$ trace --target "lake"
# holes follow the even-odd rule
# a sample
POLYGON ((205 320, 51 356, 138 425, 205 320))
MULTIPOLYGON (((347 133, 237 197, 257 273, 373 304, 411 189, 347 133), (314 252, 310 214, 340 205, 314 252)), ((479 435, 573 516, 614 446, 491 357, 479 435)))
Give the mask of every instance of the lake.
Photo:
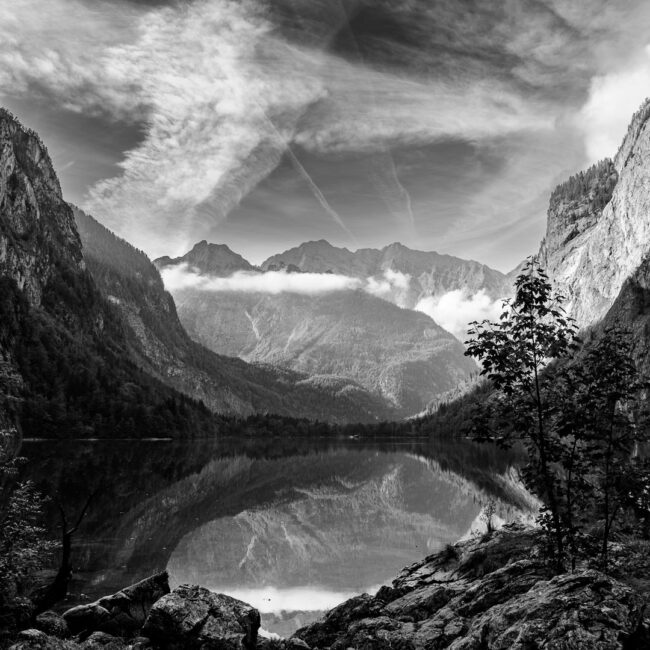
MULTIPOLYGON (((403 567, 483 527, 482 506, 495 499, 499 520, 514 520, 530 513, 531 501, 513 478, 512 459, 491 447, 462 442, 433 442, 426 440, 316 440, 272 438, 267 440, 117 441, 26 441, 20 453, 30 459, 24 470, 47 494, 56 495, 73 520, 91 493, 96 493, 73 543, 76 572, 66 606, 95 599, 163 569, 169 570, 171 585, 194 583, 243 599, 261 610, 264 629, 285 636, 349 597, 388 583, 403 567)), ((47 508, 48 527, 58 536, 58 511, 53 501, 47 508)))

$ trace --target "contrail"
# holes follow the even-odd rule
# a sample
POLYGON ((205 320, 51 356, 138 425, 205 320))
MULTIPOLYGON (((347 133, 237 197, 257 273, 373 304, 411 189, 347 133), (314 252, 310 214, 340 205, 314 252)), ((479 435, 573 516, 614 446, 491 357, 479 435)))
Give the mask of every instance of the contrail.
MULTIPOLYGON (((377 189, 379 194, 387 206, 390 213, 399 221, 403 220, 403 213, 406 213, 406 218, 411 236, 415 234, 415 220, 412 208, 412 198, 410 194, 398 177, 396 165, 390 147, 383 147, 383 151, 377 156, 385 159, 390 171, 390 174, 395 183, 394 189, 398 195, 396 197, 390 190, 390 188, 382 186, 381 179, 377 189)), ((347 9, 342 0, 339 0, 339 4, 341 13, 346 19, 348 28, 348 33, 355 45, 360 64, 365 65, 363 53, 361 48, 355 35, 350 27, 350 16, 347 9)), ((421 88, 421 85, 408 80, 411 83, 421 88)), ((377 103, 376 96, 373 100, 377 103)))
POLYGON ((357 239, 346 225, 341 217, 331 206, 318 186, 302 164, 298 159, 288 142, 282 135, 262 107, 258 103, 258 108, 273 131, 278 139, 285 148, 292 162, 299 173, 309 186, 318 202, 323 208, 350 238, 354 244, 358 243, 357 239))
POLYGON ((309 185, 313 193, 320 204, 323 208, 348 235, 352 239, 355 244, 358 243, 354 235, 345 224, 337 212, 331 206, 319 188, 295 155, 289 144, 285 142, 287 149, 287 153, 300 174, 309 185))
POLYGON ((404 201, 407 215, 411 226, 415 228, 415 220, 412 208, 412 199, 410 194, 399 178, 393 156, 389 151, 388 154, 388 158, 392 174, 401 197, 404 201))

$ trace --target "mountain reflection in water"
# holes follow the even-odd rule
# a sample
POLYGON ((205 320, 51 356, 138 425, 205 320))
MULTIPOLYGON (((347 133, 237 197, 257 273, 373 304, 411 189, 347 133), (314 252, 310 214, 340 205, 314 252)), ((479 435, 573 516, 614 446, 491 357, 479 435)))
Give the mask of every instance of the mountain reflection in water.
MULTIPOLYGON (((59 493, 70 512, 80 508, 90 490, 98 493, 74 543, 77 568, 69 604, 115 591, 158 570, 169 569, 171 584, 197 583, 248 601, 262 611, 264 628, 286 635, 352 595, 377 589, 405 566, 466 535, 479 518, 482 506, 491 497, 497 498, 499 517, 512 520, 530 505, 526 497, 509 478, 511 459, 491 448, 463 442, 296 440, 274 439, 167 442, 119 441, 26 442, 21 452, 31 460, 26 469, 47 494, 59 493)), ((56 535, 57 515, 53 507, 48 511, 49 525, 56 535)))

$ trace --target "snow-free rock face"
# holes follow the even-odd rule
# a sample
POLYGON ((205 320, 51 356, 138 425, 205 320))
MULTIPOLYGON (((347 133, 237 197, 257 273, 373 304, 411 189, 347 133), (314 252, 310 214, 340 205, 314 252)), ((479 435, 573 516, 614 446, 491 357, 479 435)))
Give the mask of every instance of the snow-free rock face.
POLYGON ((52 274, 53 263, 64 255, 72 267, 82 268, 83 264, 80 241, 75 228, 72 212, 62 198, 61 189, 46 148, 34 132, 25 128, 8 112, 0 108, 0 216, 0 275, 13 279, 32 305, 40 305, 43 290, 52 274))
POLYGON ((195 245, 191 250, 183 256, 173 259, 167 256, 156 259, 156 263, 159 269, 169 266, 176 266, 180 264, 186 264, 190 269, 197 268, 203 273, 220 277, 228 276, 237 271, 252 271, 256 268, 242 257, 223 244, 213 244, 203 240, 195 245))
POLYGON ((582 327, 597 323, 612 305, 626 280, 639 266, 650 251, 650 100, 646 102, 633 118, 621 148, 613 161, 603 161, 586 172, 571 179, 554 192, 549 209, 547 234, 539 253, 539 260, 559 290, 567 299, 567 309, 582 327))

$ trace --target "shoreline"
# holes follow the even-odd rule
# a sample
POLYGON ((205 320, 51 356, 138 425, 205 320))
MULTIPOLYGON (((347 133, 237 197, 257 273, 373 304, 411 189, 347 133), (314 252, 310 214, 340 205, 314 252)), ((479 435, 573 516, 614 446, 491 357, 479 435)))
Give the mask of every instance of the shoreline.
POLYGON ((370 648, 430 648, 455 650, 520 649, 535 647, 590 648, 597 650, 645 648, 650 640, 650 623, 643 615, 650 598, 650 559, 645 551, 616 544, 611 551, 616 560, 607 574, 586 566, 557 576, 537 551, 540 530, 513 524, 492 533, 456 543, 403 569, 390 584, 382 586, 375 595, 360 594, 331 609, 318 621, 303 627, 288 638, 270 638, 258 635, 261 614, 246 603, 195 585, 181 585, 170 592, 167 573, 159 574, 89 604, 77 606, 59 616, 48 612, 50 628, 21 633, 13 650, 48 648, 67 650, 109 647, 113 650, 159 650, 229 648, 274 650, 370 648), (55 619, 63 637, 51 637, 55 619), (638 582, 642 573, 649 580, 642 587, 638 582))

